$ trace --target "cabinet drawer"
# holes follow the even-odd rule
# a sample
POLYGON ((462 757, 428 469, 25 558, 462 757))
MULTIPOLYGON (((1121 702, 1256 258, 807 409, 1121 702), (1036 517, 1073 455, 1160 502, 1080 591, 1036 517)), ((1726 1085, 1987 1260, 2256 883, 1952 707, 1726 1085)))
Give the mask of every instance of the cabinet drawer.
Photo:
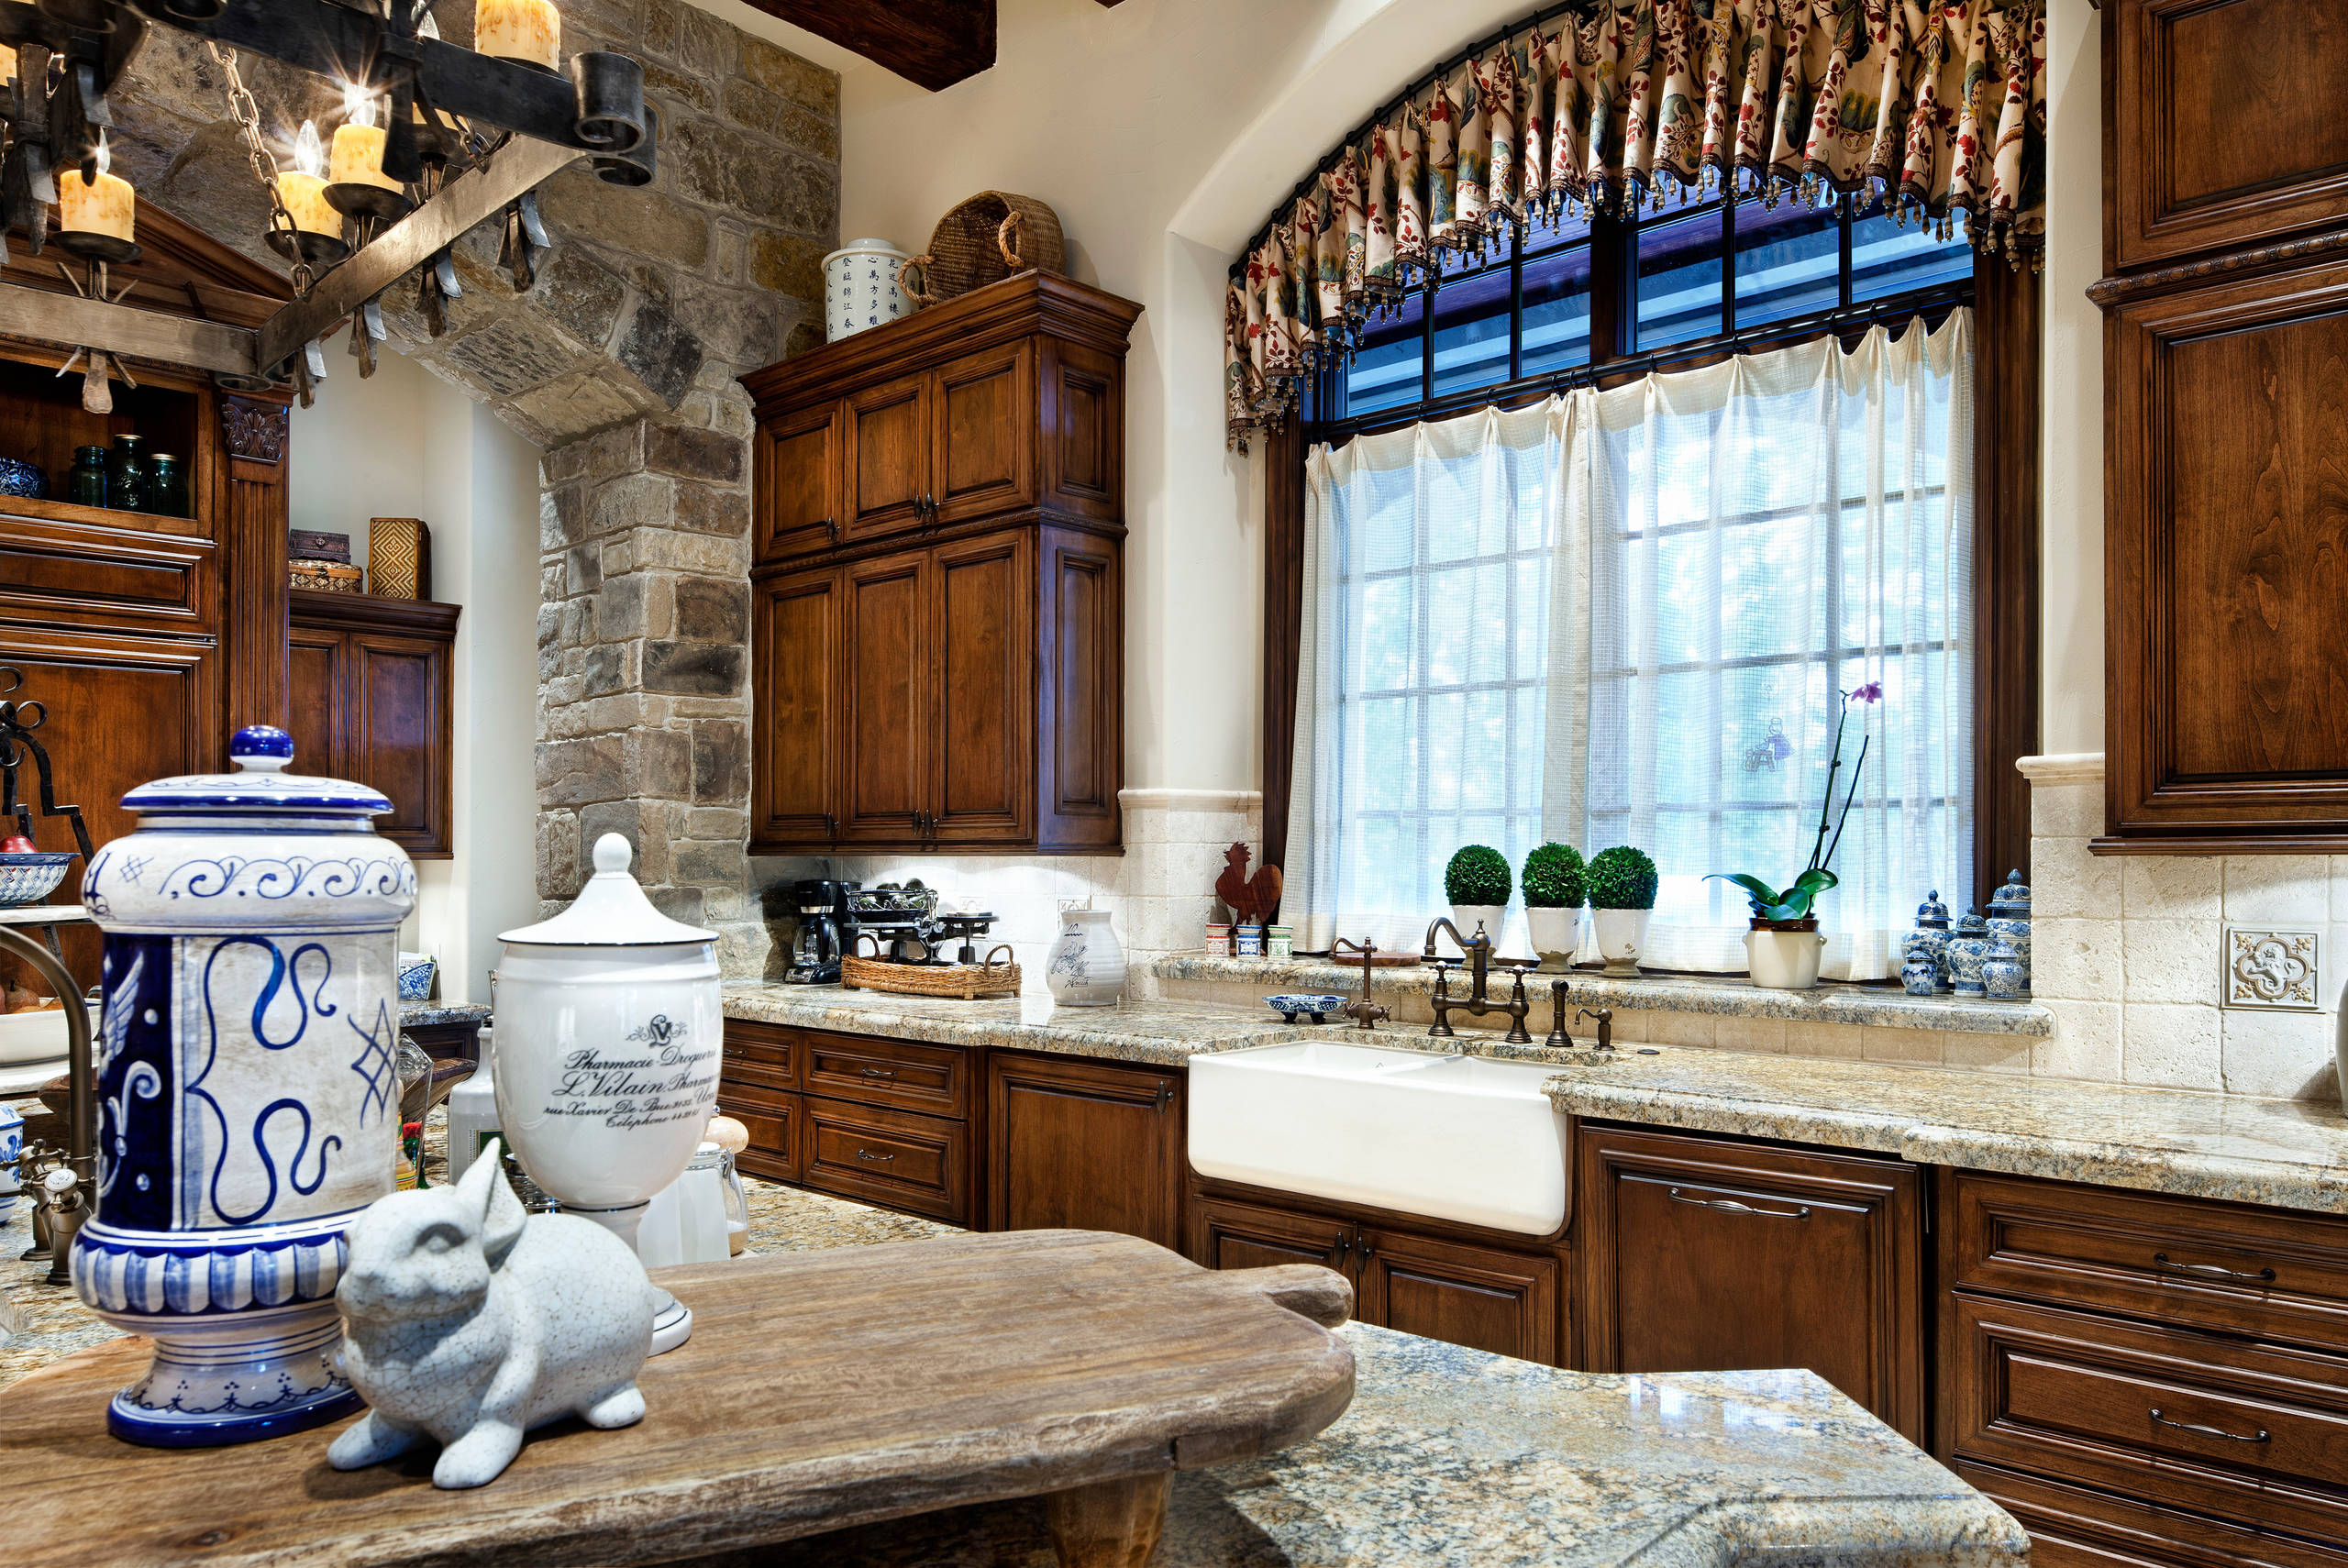
POLYGON ((2032 1568, 2348 1568, 2348 1551, 2174 1510, 2148 1501, 2123 1497, 1986 1466, 1958 1463, 1955 1474, 2015 1518, 2031 1534, 2032 1568))
POLYGON ((777 1181, 798 1182, 803 1177, 804 1113, 802 1097, 762 1090, 721 1088, 718 1102, 719 1112, 742 1121, 749 1135, 749 1144, 737 1158, 737 1165, 745 1173, 777 1181))
POLYGON ((969 1161, 968 1128, 960 1121, 810 1097, 806 1101, 806 1152, 803 1180, 811 1187, 845 1196, 866 1198, 958 1223, 968 1221, 969 1161))
POLYGON ((1959 1350, 1954 1445, 1960 1454, 2278 1528, 2348 1540, 2348 1361, 2294 1350, 1958 1295, 1954 1301, 1959 1350))
POLYGON ((2113 1190, 1967 1174, 1956 1177, 1955 1286, 2116 1310, 2256 1337, 2297 1340, 2348 1353, 2348 1221, 2113 1190))
POLYGON ((793 1092, 803 1088, 803 1044, 797 1032, 783 1027, 749 1021, 727 1020, 724 1031, 724 1082, 754 1085, 778 1091, 793 1092))
POLYGON ((809 1092, 873 1105, 888 1106, 962 1119, 969 1110, 969 1072, 967 1054, 958 1048, 853 1036, 809 1035, 806 1042, 806 1087, 809 1092))

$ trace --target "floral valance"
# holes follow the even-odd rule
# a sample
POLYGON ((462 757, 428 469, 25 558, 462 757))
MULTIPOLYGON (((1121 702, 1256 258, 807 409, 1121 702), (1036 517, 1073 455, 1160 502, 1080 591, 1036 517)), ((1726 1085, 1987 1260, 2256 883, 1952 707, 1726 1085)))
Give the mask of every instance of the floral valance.
POLYGON ((1517 226, 1694 197, 1721 185, 1770 201, 1866 191, 1945 230, 1962 212, 1973 244, 2034 261, 2043 231, 2044 0, 1590 0, 1588 13, 1533 23, 1447 72, 1324 160, 1308 192, 1290 202, 1235 273, 1225 302, 1226 411, 1231 445, 1244 451, 1247 433, 1286 417, 1301 380, 1448 254, 1476 256, 1517 226))

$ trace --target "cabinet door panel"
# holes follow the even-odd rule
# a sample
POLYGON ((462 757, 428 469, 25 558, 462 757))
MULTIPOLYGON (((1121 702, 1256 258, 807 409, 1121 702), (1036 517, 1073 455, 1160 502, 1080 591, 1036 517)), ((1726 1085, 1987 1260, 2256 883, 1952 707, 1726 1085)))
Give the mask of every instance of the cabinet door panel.
POLYGON ((2014 1517, 2030 1533, 2032 1568, 2348 1568, 2348 1551, 2184 1513, 2150 1501, 2098 1492, 2007 1470, 1961 1462, 1953 1466, 1957 1474, 2014 1517))
POLYGON ((1123 444, 1122 359, 1078 345, 1061 342, 1051 347, 1044 384, 1047 403, 1044 418, 1046 500, 1056 510, 1091 520, 1120 521, 1123 514, 1123 444))
POLYGON ((842 726, 839 710, 843 596, 839 573, 830 571, 754 583, 753 632, 757 728, 754 742, 751 839, 754 853, 775 853, 801 847, 828 847, 838 833, 842 726))
POLYGON ((1578 1198, 1584 1284, 1576 1309, 1588 1328, 1583 1355, 1592 1372, 1661 1372, 1808 1367, 1914 1441, 1924 1441, 1922 1174, 1900 1162, 1792 1151, 1671 1132, 1583 1128, 1578 1198))
POLYGON ((925 551, 890 557, 845 569, 846 711, 844 714, 846 788, 841 836, 865 843, 918 843, 914 818, 929 805, 934 677, 931 654, 929 558, 925 551))
POLYGON ((349 721, 344 710, 344 638, 341 634, 297 626, 289 631, 290 700, 287 728, 295 745, 295 766, 303 771, 345 778, 351 776, 345 734, 349 721))
POLYGON ((1020 530, 938 548, 935 553, 939 688, 936 776, 933 797, 939 820, 935 835, 942 844, 1022 840, 1032 835, 1035 684, 1031 607, 1034 589, 1030 536, 1020 530))
POLYGON ((1190 1206, 1191 1258, 1209 1269, 1240 1269, 1307 1263, 1346 1272, 1350 1263, 1355 1237, 1354 1228, 1346 1221, 1215 1198, 1195 1198, 1190 1206))
POLYGON ((1123 647, 1121 556, 1116 546, 1091 534, 1047 527, 1040 536, 1047 567, 1042 590, 1045 623, 1039 640, 1041 753, 1047 773, 1040 794, 1043 835, 1052 845, 1074 848, 1111 848, 1121 841, 1123 647))
POLYGON ((2114 98, 2106 120, 2111 153, 2112 232, 2120 267, 2133 267, 2199 252, 2262 245, 2348 215, 2348 119, 2337 113, 2339 83, 2348 72, 2348 15, 2334 6, 2295 0, 2122 0, 2105 7, 2108 77, 2114 98))
POLYGON ((1024 342, 961 358, 939 368, 933 387, 933 472, 938 522, 949 523, 984 516, 1033 503, 1035 469, 1032 350, 1024 342))
POLYGON ((353 777, 380 790, 393 803, 393 811, 376 819, 377 831, 401 844, 412 856, 450 854, 449 646, 441 642, 355 633, 347 641, 354 707, 350 725, 353 777))
POLYGON ((990 1059, 987 1111, 989 1147, 988 1229, 1072 1228, 1113 1231, 1142 1237, 1173 1250, 1180 1246, 1181 1077, 1175 1074, 1089 1063, 997 1055, 990 1059))
POLYGON ((847 478, 850 488, 845 534, 853 540, 910 527, 920 520, 918 503, 931 492, 931 381, 928 374, 915 374, 891 381, 853 394, 847 401, 847 478))
POLYGON ((749 1134, 749 1143, 737 1162, 744 1172, 771 1180, 795 1183, 803 1179, 805 1112, 802 1097, 795 1094, 773 1095, 736 1089, 722 1083, 718 1101, 719 1111, 742 1122, 749 1134))
POLYGON ((756 530, 753 561, 761 564, 822 550, 838 537, 841 525, 839 497, 843 471, 842 412, 838 404, 827 403, 760 425, 755 440, 756 530))
POLYGON ((1359 1319, 1380 1326, 1484 1351, 1554 1365, 1558 1363, 1559 1271, 1556 1260, 1431 1240, 1394 1231, 1365 1230, 1358 1240, 1359 1319))

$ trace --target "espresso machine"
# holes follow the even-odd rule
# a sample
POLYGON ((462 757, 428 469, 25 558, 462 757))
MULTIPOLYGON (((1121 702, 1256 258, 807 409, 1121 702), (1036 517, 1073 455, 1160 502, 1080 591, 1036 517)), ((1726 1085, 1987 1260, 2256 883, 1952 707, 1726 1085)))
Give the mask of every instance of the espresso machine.
POLYGON ((783 978, 786 983, 808 985, 836 984, 841 979, 841 957, 852 937, 854 927, 849 911, 850 895, 859 887, 856 882, 833 879, 810 879, 798 882, 792 887, 792 904, 796 913, 796 929, 783 978))

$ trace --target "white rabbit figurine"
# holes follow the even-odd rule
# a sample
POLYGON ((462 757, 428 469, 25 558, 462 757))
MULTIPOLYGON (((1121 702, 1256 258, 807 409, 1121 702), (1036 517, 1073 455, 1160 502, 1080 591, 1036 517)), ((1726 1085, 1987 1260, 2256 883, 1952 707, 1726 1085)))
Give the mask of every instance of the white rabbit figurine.
POLYGON ((575 1414, 595 1428, 622 1428, 641 1419, 647 1408, 635 1380, 649 1352, 654 1311, 646 1270, 627 1244, 592 1220, 560 1214, 528 1216, 504 1176, 499 1141, 491 1141, 455 1187, 396 1192, 373 1202, 349 1231, 349 1261, 336 1294, 346 1329, 342 1370, 371 1408, 330 1444, 327 1458, 336 1469, 354 1469, 396 1456, 424 1435, 443 1443, 432 1477, 439 1488, 474 1488, 495 1479, 518 1453, 526 1430, 575 1414))

